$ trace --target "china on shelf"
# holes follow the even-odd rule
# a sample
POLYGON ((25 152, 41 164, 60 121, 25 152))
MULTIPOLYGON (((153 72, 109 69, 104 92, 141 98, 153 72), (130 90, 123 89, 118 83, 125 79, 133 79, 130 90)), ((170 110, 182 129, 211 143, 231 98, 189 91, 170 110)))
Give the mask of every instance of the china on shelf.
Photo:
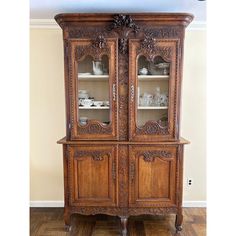
POLYGON ((90 98, 86 99, 80 99, 79 101, 79 105, 81 105, 85 107, 90 107, 94 104, 94 100, 92 99, 88 99, 90 98))
POLYGON ((86 125, 88 121, 88 118, 86 117, 80 117, 79 119, 79 123, 82 125, 86 125))
POLYGON ((160 96, 160 106, 167 106, 168 104, 168 95, 166 93, 162 93, 160 96))
POLYGON ((94 101, 93 105, 97 107, 101 107, 103 105, 103 101, 94 101))
POLYGON ((139 74, 142 75, 147 75, 148 73, 148 69, 144 67, 140 69, 139 70, 139 74))
POLYGON ((92 61, 93 65, 93 74, 96 75, 103 75, 103 65, 101 61, 92 61))
POLYGON ((163 75, 168 75, 169 73, 169 69, 168 71, 170 64, 168 63, 160 63, 156 65, 158 67, 156 68, 162 69, 163 73, 163 75))
POLYGON ((140 106, 151 106, 153 102, 153 95, 145 92, 142 96, 140 96, 139 102, 140 106))
POLYGON ((88 94, 87 90, 79 90, 78 93, 78 98, 81 99, 88 99, 89 98, 89 94, 88 94))

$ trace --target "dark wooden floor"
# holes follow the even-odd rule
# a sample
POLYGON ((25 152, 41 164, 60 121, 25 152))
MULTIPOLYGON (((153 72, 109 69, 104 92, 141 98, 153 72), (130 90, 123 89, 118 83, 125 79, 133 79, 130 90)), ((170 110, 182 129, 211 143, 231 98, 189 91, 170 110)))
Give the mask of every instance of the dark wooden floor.
MULTIPOLYGON (((89 216, 73 215, 71 218, 72 229, 70 233, 64 231, 63 212, 63 208, 31 208, 30 213, 30 235, 33 236, 101 236, 116 236, 120 235, 120 222, 118 217, 115 217, 103 215, 89 216)), ((175 217, 174 215, 164 216, 142 216, 130 217, 128 226, 129 236, 201 236, 206 236, 206 208, 184 208, 184 217, 183 230, 179 233, 175 233, 175 229, 174 225, 175 217)))

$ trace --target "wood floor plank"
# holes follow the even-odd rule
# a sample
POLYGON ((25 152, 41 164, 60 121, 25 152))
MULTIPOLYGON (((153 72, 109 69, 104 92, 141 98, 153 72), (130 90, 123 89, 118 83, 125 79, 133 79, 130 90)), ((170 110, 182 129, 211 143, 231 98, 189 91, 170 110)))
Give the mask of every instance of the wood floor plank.
MULTIPOLYGON (((118 217, 103 215, 90 216, 76 215, 78 214, 72 215, 71 220, 72 229, 71 232, 64 232, 63 208, 30 208, 30 235, 33 236, 117 236, 121 235, 120 226, 120 221, 118 217)), ((129 236, 206 236, 206 208, 184 208, 183 213, 184 215, 183 230, 177 234, 174 225, 175 219, 175 215, 157 216, 140 216, 130 217, 128 221, 128 228, 129 236)))

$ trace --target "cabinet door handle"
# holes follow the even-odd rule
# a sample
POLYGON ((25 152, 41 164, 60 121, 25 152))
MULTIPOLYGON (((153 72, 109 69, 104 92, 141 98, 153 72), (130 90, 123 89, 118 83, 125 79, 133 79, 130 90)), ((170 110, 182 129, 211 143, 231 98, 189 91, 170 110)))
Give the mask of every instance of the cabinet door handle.
POLYGON ((112 87, 113 101, 116 101, 116 84, 113 84, 112 87))
POLYGON ((132 183, 134 181, 135 173, 135 164, 136 163, 132 162, 130 164, 130 171, 129 176, 132 183))
POLYGON ((130 92, 131 90, 130 94, 131 98, 131 102, 135 101, 134 100, 134 85, 131 85, 130 92))

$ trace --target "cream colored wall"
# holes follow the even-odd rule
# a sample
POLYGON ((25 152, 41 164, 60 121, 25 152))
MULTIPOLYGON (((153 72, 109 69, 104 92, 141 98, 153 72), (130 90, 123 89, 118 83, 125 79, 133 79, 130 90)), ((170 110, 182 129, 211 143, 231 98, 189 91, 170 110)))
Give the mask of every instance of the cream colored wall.
MULTIPOLYGON (((30 201, 58 201, 63 200, 63 177, 62 154, 62 147, 55 142, 65 135, 65 118, 63 56, 63 47, 61 30, 55 29, 31 29, 30 34, 30 136, 30 201)), ((205 52, 206 48, 205 41, 205 31, 187 31, 185 43, 185 60, 182 103, 182 136, 190 140, 191 144, 186 146, 185 153, 185 178, 188 176, 193 178, 193 186, 189 188, 184 187, 184 201, 202 201, 206 200, 206 189, 205 185, 206 175, 206 113, 205 109, 206 89, 206 69, 205 52)))

